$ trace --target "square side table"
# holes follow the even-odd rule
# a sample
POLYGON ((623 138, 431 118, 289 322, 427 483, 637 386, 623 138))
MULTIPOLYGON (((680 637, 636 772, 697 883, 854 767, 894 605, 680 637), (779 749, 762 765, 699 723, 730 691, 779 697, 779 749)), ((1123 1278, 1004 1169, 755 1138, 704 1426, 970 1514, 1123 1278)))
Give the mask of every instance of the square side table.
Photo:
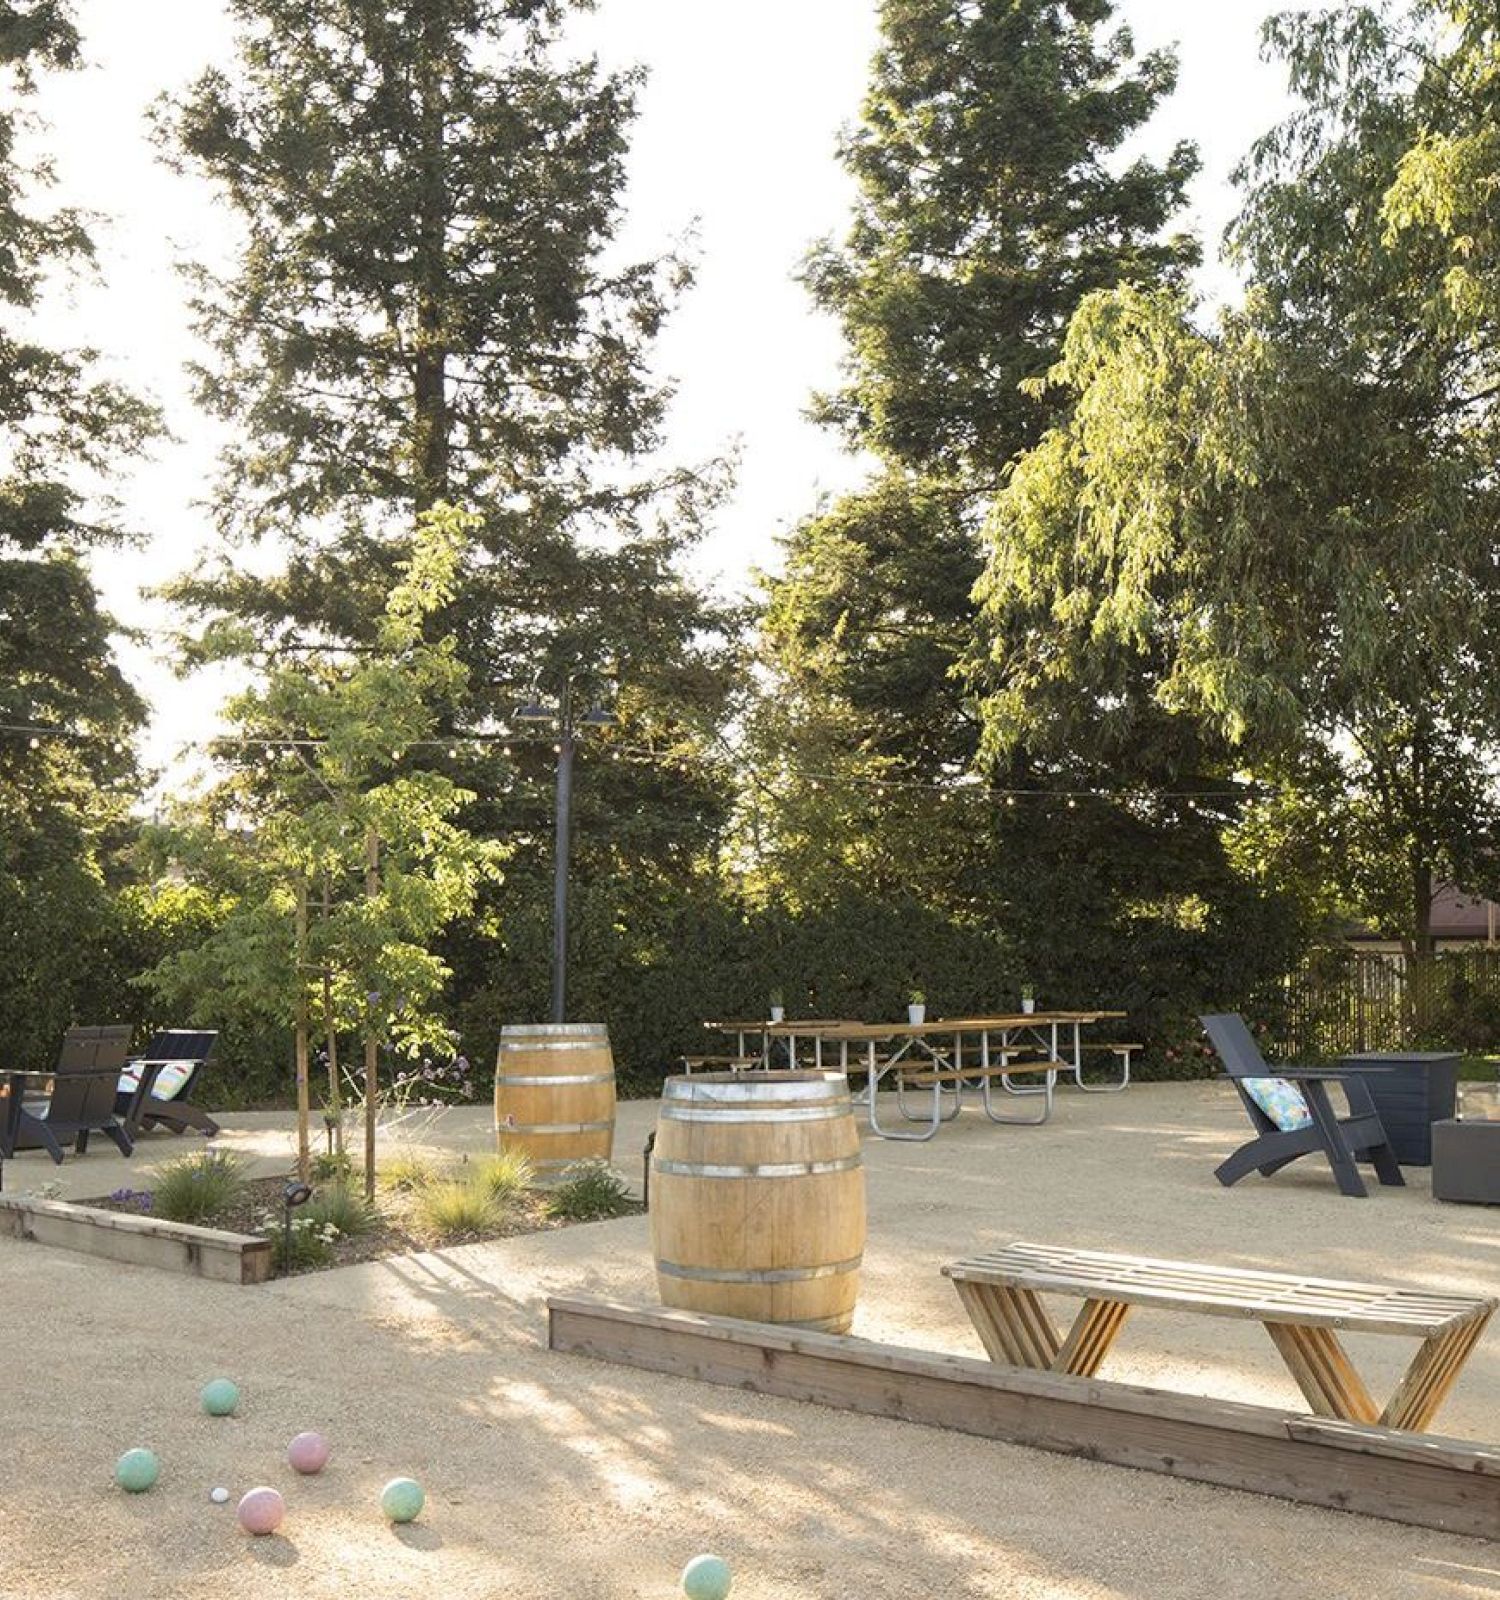
POLYGON ((1432 1191, 1435 1199, 1454 1202, 1500 1205, 1500 1120, 1440 1120, 1432 1125, 1432 1191))

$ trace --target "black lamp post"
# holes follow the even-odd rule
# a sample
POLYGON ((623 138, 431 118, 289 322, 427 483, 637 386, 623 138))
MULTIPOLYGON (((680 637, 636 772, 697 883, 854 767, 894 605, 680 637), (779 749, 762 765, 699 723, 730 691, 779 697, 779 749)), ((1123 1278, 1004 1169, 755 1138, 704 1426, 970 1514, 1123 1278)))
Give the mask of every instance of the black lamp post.
POLYGON ((613 726, 618 720, 606 710, 595 706, 574 721, 572 699, 572 678, 564 681, 560 702, 555 709, 535 700, 518 708, 515 720, 527 723, 557 725, 560 734, 557 745, 556 802, 553 907, 553 949, 551 983, 551 1019, 555 1024, 565 1021, 566 990, 568 886, 574 754, 577 730, 613 726))

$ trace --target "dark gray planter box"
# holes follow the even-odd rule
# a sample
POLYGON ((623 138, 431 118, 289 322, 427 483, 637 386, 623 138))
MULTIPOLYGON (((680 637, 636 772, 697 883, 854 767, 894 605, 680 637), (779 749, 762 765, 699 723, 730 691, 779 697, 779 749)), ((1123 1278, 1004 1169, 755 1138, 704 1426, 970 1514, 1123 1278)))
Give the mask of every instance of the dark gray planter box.
POLYGON ((1500 1120, 1445 1120, 1433 1124, 1433 1156, 1432 1187, 1434 1198, 1447 1201, 1500 1205, 1500 1120))
POLYGON ((1425 1166, 1432 1164, 1432 1124, 1454 1116, 1461 1055, 1455 1052, 1394 1052, 1364 1054, 1340 1058, 1340 1067, 1359 1072, 1369 1088, 1398 1164, 1425 1166))

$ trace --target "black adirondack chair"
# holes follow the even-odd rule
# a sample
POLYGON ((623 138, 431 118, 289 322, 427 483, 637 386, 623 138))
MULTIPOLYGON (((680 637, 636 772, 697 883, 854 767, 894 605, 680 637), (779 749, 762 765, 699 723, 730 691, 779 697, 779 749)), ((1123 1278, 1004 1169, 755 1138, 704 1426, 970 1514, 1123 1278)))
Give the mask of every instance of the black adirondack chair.
POLYGON ((1335 1070, 1267 1065, 1245 1021, 1238 1014, 1216 1014, 1199 1019, 1237 1091, 1257 1134, 1216 1169, 1218 1181, 1229 1187, 1254 1170, 1267 1177, 1301 1156, 1320 1153, 1327 1158, 1341 1193, 1351 1197, 1367 1197, 1367 1190, 1356 1165, 1357 1157, 1371 1161, 1382 1185, 1400 1186, 1405 1183, 1368 1088, 1360 1076, 1335 1070), (1245 1082, 1254 1079, 1278 1079, 1300 1090, 1311 1121, 1304 1127, 1285 1129, 1261 1106, 1245 1082), (1350 1114, 1341 1118, 1334 1109, 1326 1090, 1329 1083, 1342 1084, 1350 1114))
POLYGON ((65 1144, 71 1142, 77 1154, 86 1154, 90 1133, 103 1132, 128 1157, 134 1144, 115 1112, 116 1083, 129 1046, 131 1027, 123 1025, 70 1028, 64 1038, 56 1067, 50 1073, 14 1072, 5 1073, 5 1095, 0 1110, 0 1157, 11 1157, 20 1149, 44 1148, 58 1165, 63 1161, 65 1144), (51 1079, 51 1093, 43 1099, 28 1099, 26 1086, 51 1079))
POLYGON ((191 1127, 210 1137, 220 1132, 219 1125, 206 1113, 190 1102, 201 1073, 215 1050, 218 1033, 210 1030, 158 1030, 141 1053, 126 1063, 126 1073, 119 1079, 114 1108, 133 1139, 143 1130, 160 1126, 179 1136, 191 1127), (161 1085, 172 1082, 171 1095, 160 1094, 161 1085))

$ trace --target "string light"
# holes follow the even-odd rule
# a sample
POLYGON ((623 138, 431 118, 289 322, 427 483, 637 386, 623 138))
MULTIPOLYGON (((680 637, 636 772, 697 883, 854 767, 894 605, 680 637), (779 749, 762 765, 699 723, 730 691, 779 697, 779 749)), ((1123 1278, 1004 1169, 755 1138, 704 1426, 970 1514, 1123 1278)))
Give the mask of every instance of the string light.
MULTIPOLYGON (((1235 787, 1195 791, 1138 789, 1118 790, 1031 787, 1008 789, 968 781, 876 777, 803 768, 782 762, 778 776, 807 783, 815 792, 827 787, 860 788, 879 794, 921 793, 973 797, 1013 808, 1021 801, 1063 800, 1068 809, 1076 809, 1080 798, 1149 803, 1155 800, 1181 803, 1198 813, 1201 802, 1220 805, 1241 801, 1264 786, 1238 779, 1235 787)), ((721 753, 666 751, 609 740, 608 753, 612 762, 627 761, 685 775, 706 769, 720 776, 746 768, 745 755, 723 740, 721 753)), ((518 744, 551 745, 552 753, 561 753, 561 744, 544 733, 534 737, 501 731, 412 740, 404 750, 388 752, 391 762, 400 762, 410 753, 426 749, 445 751, 450 760, 457 760, 466 750, 477 754, 496 748, 509 759, 518 744)), ((314 737, 225 734, 180 745, 181 752, 198 749, 221 755, 235 750, 320 749, 329 741, 314 737)), ((100 739, 120 754, 130 748, 124 741, 75 729, 28 723, 0 723, 0 732, 25 735, 30 749, 37 751, 48 737, 83 742, 100 739)))

